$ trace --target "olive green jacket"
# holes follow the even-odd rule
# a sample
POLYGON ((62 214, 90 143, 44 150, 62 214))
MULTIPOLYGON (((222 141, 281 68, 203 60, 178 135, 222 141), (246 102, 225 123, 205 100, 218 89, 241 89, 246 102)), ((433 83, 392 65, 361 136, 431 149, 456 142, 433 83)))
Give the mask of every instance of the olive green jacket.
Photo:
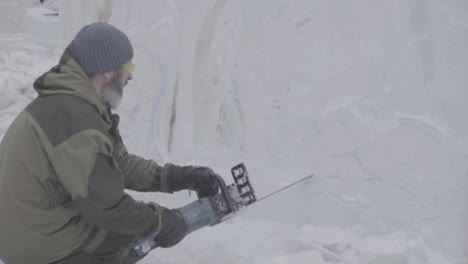
POLYGON ((157 232, 159 228, 159 216, 151 206, 134 200, 124 192, 124 188, 140 191, 167 191, 166 180, 169 165, 161 167, 154 162, 129 154, 124 147, 118 132, 118 116, 112 114, 99 99, 89 79, 74 59, 72 44, 64 53, 59 64, 36 80, 33 86, 39 95, 15 119, 4 136, 0 146, 0 259, 9 264, 33 264, 51 263, 76 252, 92 252, 103 240, 107 232, 138 236, 146 236, 157 232))

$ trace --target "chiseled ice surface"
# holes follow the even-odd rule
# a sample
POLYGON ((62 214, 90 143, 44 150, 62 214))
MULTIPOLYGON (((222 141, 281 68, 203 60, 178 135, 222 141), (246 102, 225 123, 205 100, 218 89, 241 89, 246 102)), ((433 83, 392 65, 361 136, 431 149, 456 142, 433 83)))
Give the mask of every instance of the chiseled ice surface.
POLYGON ((229 167, 241 160, 247 164, 258 195, 262 196, 309 174, 317 175, 308 191, 285 194, 283 199, 265 201, 268 205, 251 207, 252 218, 277 221, 298 226, 313 224, 344 228, 356 228, 363 236, 384 236, 400 231, 422 239, 429 249, 446 254, 449 260, 467 263, 468 229, 468 125, 465 84, 468 78, 463 71, 468 69, 468 47, 467 18, 468 5, 461 1, 391 1, 227 1, 220 0, 191 3, 184 1, 158 1, 152 5, 144 1, 140 4, 117 1, 110 21, 124 28, 131 36, 137 46, 135 80, 127 90, 127 100, 122 111, 125 137, 135 151, 158 160, 182 163, 198 163, 212 165, 228 179, 229 167), (148 11, 148 15, 140 10, 144 7, 148 11))
MULTIPOLYGON (((193 1, 171 0, 107 1, 61 0, 64 45, 82 24, 98 20, 107 21, 125 30, 134 44, 136 71, 126 90, 120 113, 123 137, 131 151, 160 162, 210 165, 229 182, 229 168, 241 161, 245 162, 258 196, 262 197, 307 175, 314 174, 312 179, 253 205, 231 221, 190 234, 178 247, 153 251, 142 263, 257 263, 464 264, 468 262, 468 107, 466 103, 468 76, 468 3, 462 0, 441 1, 433 0, 396 1, 262 0, 205 0, 193 1)), ((23 34, 12 34, 7 29, 0 37, 0 46, 17 47, 15 52, 1 52, 0 89, 6 93, 0 99, 0 135, 4 132, 14 116, 31 97, 28 87, 37 71, 47 69, 58 55, 56 51, 36 48, 24 44, 32 41, 23 34), (48 54, 50 59, 45 64, 43 56, 48 54)), ((154 201, 170 207, 180 206, 194 199, 185 194, 169 195, 132 193, 136 198, 154 201)))

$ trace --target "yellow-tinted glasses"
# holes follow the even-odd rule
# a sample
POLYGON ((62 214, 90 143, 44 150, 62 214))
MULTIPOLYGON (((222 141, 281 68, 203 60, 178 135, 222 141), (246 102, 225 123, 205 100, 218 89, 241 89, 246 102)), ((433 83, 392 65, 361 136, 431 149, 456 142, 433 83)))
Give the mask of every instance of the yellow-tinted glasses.
POLYGON ((133 73, 135 69, 135 64, 131 63, 133 62, 129 62, 127 63, 123 65, 122 64, 122 68, 128 72, 129 74, 133 74, 133 73))

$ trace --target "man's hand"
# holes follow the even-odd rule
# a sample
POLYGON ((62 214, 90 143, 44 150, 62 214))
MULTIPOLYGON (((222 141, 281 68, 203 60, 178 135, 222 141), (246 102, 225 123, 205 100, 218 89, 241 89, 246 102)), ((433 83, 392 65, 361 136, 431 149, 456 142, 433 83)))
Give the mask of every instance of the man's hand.
POLYGON ((188 174, 184 177, 187 182, 187 186, 196 192, 199 198, 207 197, 212 196, 218 193, 219 189, 218 184, 216 180, 217 174, 215 174, 213 170, 207 167, 190 167, 186 169, 188 174))
POLYGON ((216 177, 220 177, 213 170, 207 167, 187 166, 181 167, 177 166, 173 166, 171 172, 168 176, 168 181, 171 191, 177 191, 187 189, 196 191, 199 198, 207 197, 212 196, 218 193, 219 187, 217 182, 216 177))

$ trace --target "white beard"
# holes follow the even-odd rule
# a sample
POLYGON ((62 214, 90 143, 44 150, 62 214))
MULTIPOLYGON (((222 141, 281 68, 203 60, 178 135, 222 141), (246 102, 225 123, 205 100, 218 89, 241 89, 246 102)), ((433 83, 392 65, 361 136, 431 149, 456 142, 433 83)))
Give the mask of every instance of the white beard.
POLYGON ((110 87, 106 89, 103 92, 101 99, 103 102, 105 104, 111 107, 111 109, 113 109, 117 108, 120 104, 122 97, 122 93, 120 93, 114 89, 110 87))
POLYGON ((104 89, 101 97, 101 101, 106 105, 107 105, 113 109, 117 108, 120 104, 121 100, 123 96, 123 89, 126 84, 123 79, 123 74, 119 73, 112 79, 108 86, 104 89))

